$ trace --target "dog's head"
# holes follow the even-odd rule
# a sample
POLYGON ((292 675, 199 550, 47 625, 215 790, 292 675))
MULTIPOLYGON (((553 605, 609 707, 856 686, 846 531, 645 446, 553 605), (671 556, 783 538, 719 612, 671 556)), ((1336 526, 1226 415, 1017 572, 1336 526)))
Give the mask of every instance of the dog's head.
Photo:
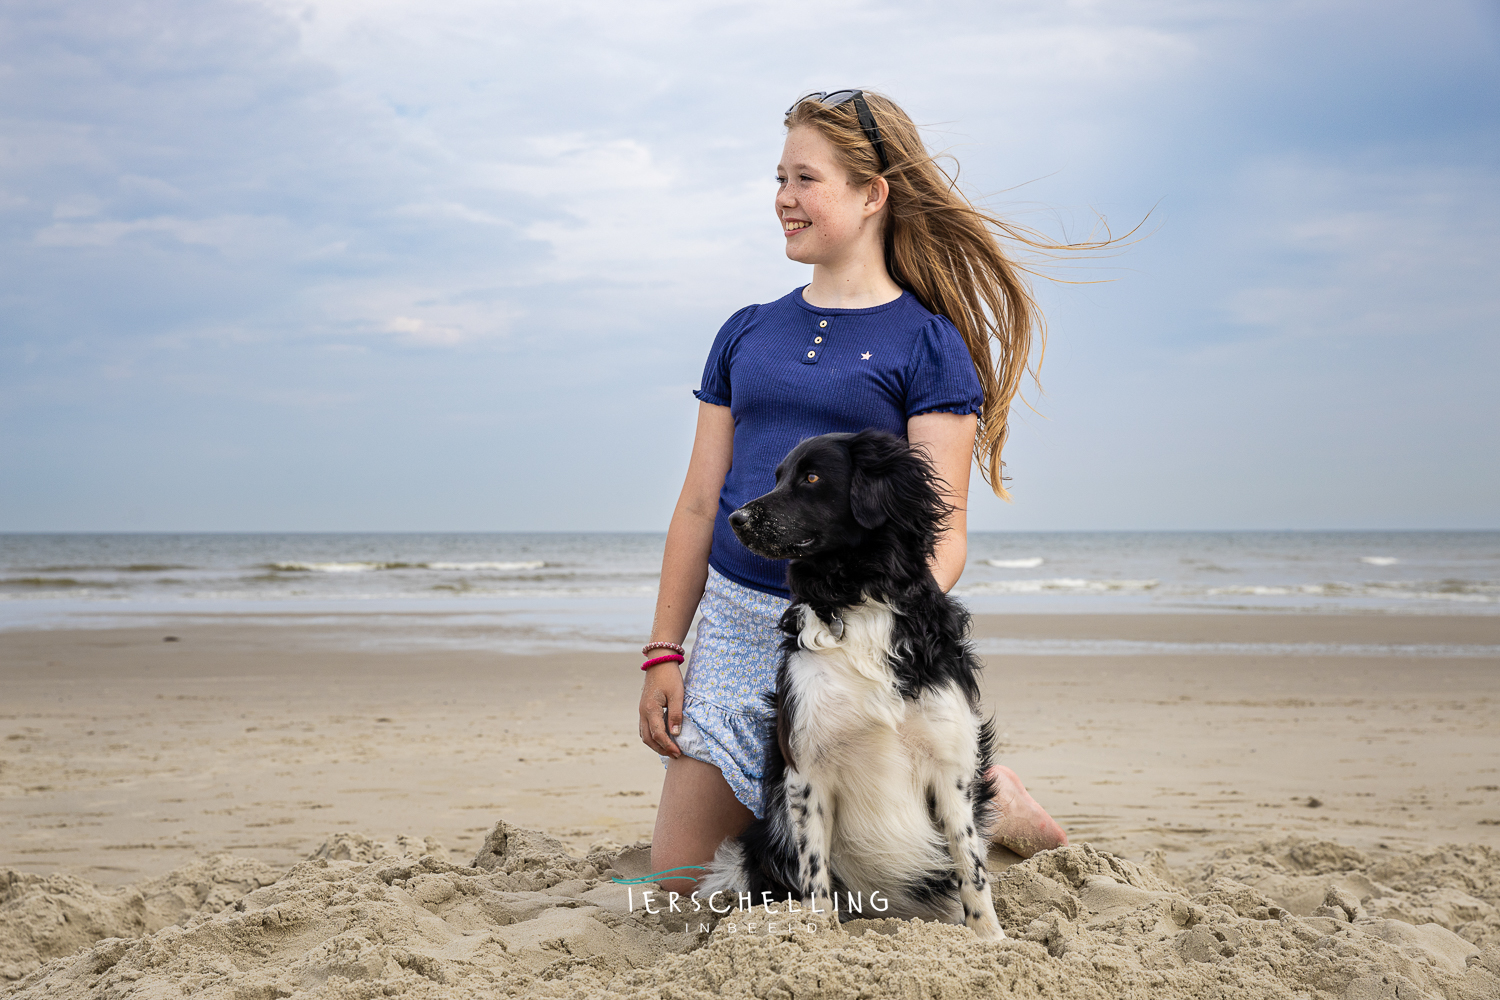
POLYGON ((804 441, 791 451, 777 468, 775 489, 732 512, 728 521, 738 537, 752 551, 771 559, 803 559, 858 546, 874 533, 901 535, 906 543, 929 555, 939 526, 949 510, 942 497, 940 483, 922 452, 900 438, 882 431, 868 430, 853 434, 827 434, 804 441))

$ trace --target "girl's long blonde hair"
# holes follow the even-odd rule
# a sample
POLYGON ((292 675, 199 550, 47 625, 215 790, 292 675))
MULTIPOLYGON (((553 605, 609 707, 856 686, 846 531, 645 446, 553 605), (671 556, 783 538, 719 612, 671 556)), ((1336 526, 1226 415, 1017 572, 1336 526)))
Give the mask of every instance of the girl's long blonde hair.
POLYGON ((831 142, 853 185, 860 188, 882 175, 889 186, 885 232, 885 263, 892 280, 915 295, 929 311, 946 316, 963 336, 985 395, 973 449, 983 477, 998 496, 1008 500, 1001 455, 1009 433, 1010 408, 1029 367, 1035 381, 1045 347, 1045 323, 1025 276, 1030 272, 1007 254, 1001 236, 1042 252, 1063 249, 1036 234, 975 207, 927 151, 914 123, 898 105, 881 95, 864 90, 864 98, 878 126, 889 167, 882 172, 876 151, 861 126, 852 100, 831 107, 809 99, 795 106, 785 118, 786 128, 812 127, 831 142), (1033 346, 1037 348, 1036 366, 1029 365, 1033 346))

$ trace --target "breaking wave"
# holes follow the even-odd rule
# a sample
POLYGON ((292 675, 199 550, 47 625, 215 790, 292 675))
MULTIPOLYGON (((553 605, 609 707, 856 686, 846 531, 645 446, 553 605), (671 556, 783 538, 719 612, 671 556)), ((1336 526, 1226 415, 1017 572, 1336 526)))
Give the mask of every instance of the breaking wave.
POLYGON ((1160 585, 1160 580, 1129 580, 1059 578, 1007 581, 983 581, 967 584, 955 589, 956 594, 1023 594, 1055 592, 1060 593, 1101 593, 1142 592, 1152 590, 1160 585))
POLYGON ((1150 579, 1051 578, 1014 580, 962 582, 953 592, 958 596, 1000 595, 1122 595, 1150 593, 1158 599, 1194 599, 1236 597, 1340 600, 1345 599, 1374 599, 1386 601, 1423 601, 1478 605, 1500 603, 1500 581, 1451 580, 1293 583, 1242 583, 1207 587, 1191 582, 1150 579))
POLYGON ((75 588, 86 588, 105 587, 109 584, 99 583, 93 583, 65 577, 21 577, 0 580, 0 586, 31 590, 46 589, 59 590, 75 588))
POLYGON ((1205 593, 1209 596, 1256 596, 1273 597, 1296 596, 1327 597, 1373 597, 1406 600, 1426 600, 1486 603, 1500 600, 1500 584, 1486 581, 1443 580, 1438 581, 1389 582, 1379 581, 1359 584, 1343 582, 1274 585, 1250 584, 1209 588, 1205 593))
POLYGON ((543 560, 524 561, 436 562, 384 562, 372 561, 350 562, 317 562, 287 561, 271 563, 266 568, 279 572, 342 573, 355 573, 388 570, 426 570, 449 571, 495 571, 508 572, 543 569, 548 564, 543 560))

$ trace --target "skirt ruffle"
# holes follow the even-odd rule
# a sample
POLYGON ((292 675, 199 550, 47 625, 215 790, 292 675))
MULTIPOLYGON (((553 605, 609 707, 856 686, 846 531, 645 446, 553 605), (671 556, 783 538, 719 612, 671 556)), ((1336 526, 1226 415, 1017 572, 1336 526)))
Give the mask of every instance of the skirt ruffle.
MULTIPOLYGON (((765 741, 769 737, 772 713, 767 696, 773 692, 782 654, 779 621, 789 604, 785 599, 741 586, 710 569, 704 596, 699 606, 699 622, 684 679, 683 731, 675 740, 683 754, 718 767, 737 799, 759 817, 761 813, 761 783, 764 767, 765 741)), ((662 757, 664 767, 671 758, 662 757)))

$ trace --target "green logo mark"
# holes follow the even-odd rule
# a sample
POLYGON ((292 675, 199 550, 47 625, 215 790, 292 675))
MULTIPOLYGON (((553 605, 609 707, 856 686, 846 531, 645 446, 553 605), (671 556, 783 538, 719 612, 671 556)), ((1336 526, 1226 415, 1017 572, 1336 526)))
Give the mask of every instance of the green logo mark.
POLYGON ((697 877, 682 875, 672 875, 671 873, 689 870, 707 870, 707 866, 685 865, 638 877, 626 879, 610 878, 613 883, 629 885, 640 884, 660 881, 663 876, 685 879, 694 882, 698 881, 697 877))

